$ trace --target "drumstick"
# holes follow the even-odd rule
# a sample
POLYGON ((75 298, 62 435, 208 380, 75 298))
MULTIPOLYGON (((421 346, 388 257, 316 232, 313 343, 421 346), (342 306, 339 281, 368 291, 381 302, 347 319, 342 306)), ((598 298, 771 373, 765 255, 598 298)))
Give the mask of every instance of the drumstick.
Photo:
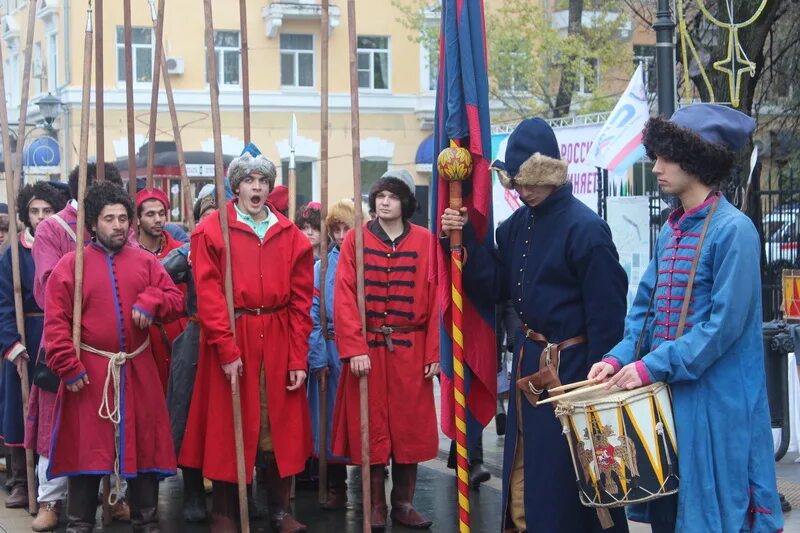
POLYGON ((598 391, 603 389, 606 387, 606 383, 601 383, 596 385, 585 387, 566 393, 560 395, 552 396, 544 400, 537 401, 537 406, 567 399, 575 396, 579 396, 585 393, 598 391))
POLYGON ((550 393, 564 391, 572 389, 589 385, 593 385, 598 382, 594 379, 589 379, 581 381, 563 385, 550 389, 549 390, 550 393))

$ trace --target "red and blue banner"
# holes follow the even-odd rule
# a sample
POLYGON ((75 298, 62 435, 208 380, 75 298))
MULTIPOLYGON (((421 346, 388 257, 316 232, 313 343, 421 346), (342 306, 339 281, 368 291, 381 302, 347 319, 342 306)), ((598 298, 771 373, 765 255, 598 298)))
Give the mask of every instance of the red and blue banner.
MULTIPOLYGON (((493 247, 491 157, 491 144, 489 106, 489 89, 483 0, 442 0, 439 73, 434 130, 434 153, 438 154, 453 142, 469 150, 472 156, 473 172, 471 178, 463 183, 463 203, 468 208, 469 218, 479 240, 493 247)), ((467 431, 470 441, 474 441, 496 412, 496 386, 497 380, 494 305, 475 301, 463 294, 463 322, 467 417, 467 431)), ((455 437, 453 381, 453 343, 451 335, 451 302, 450 257, 440 243, 434 242, 436 260, 432 263, 431 282, 438 285, 441 318, 441 422, 443 431, 450 439, 455 437)), ((441 230, 441 214, 449 204, 449 182, 440 178, 434 162, 432 181, 431 217, 438 234, 441 230)))

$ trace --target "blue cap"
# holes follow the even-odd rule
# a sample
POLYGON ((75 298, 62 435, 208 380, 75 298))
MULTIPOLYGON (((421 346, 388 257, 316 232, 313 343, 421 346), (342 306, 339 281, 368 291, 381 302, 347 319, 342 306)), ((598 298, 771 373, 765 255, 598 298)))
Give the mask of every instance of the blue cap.
POLYGON ((505 171, 512 178, 516 176, 521 166, 536 153, 553 159, 560 160, 560 149, 552 128, 545 120, 537 117, 523 120, 514 130, 508 138, 504 161, 497 160, 493 162, 492 167, 505 171))
POLYGON ((756 126, 756 121, 751 117, 739 111, 723 105, 709 103, 689 104, 675 112, 669 121, 696 134, 708 143, 723 145, 734 152, 739 152, 745 147, 756 126))
POLYGON ((252 143, 248 143, 241 152, 240 157, 246 153, 249 153, 251 156, 256 157, 263 154, 262 153, 259 149, 258 149, 256 145, 252 143))
POLYGON ((0 203, 0 214, 8 214, 8 205, 5 203, 0 203))

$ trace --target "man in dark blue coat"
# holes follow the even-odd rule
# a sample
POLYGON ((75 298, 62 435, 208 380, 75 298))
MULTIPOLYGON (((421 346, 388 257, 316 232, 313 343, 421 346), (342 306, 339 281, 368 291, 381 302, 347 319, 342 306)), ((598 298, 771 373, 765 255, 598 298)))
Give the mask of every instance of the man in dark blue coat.
MULTIPOLYGON (((524 205, 496 229, 496 250, 480 244, 467 220, 466 208, 460 212, 447 209, 441 218, 445 237, 451 230, 463 228, 466 253, 463 283, 471 299, 490 299, 497 304, 510 298, 523 326, 515 332, 512 388, 504 453, 503 528, 509 531, 576 533, 603 531, 595 511, 580 504, 569 447, 551 405, 533 406, 538 398, 533 389, 546 398, 548 388, 585 379, 588 370, 622 338, 626 306, 627 279, 606 223, 572 195, 572 187, 567 181, 567 163, 560 159, 559 145, 550 126, 540 118, 525 119, 509 137, 504 162, 493 163, 504 187, 517 190, 524 205)), ((611 510, 614 528, 605 531, 624 532, 628 530, 623 509, 611 510)))

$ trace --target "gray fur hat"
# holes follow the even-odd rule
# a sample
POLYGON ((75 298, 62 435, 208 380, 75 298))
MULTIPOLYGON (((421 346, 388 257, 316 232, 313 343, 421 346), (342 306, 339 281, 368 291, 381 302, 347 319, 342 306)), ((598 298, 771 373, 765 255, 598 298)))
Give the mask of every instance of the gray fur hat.
POLYGON ((274 185, 276 177, 276 167, 268 158, 260 154, 254 157, 250 152, 245 151, 242 155, 232 160, 228 168, 228 177, 232 191, 237 195, 240 183, 246 177, 254 173, 262 174, 268 179, 271 191, 274 185))

